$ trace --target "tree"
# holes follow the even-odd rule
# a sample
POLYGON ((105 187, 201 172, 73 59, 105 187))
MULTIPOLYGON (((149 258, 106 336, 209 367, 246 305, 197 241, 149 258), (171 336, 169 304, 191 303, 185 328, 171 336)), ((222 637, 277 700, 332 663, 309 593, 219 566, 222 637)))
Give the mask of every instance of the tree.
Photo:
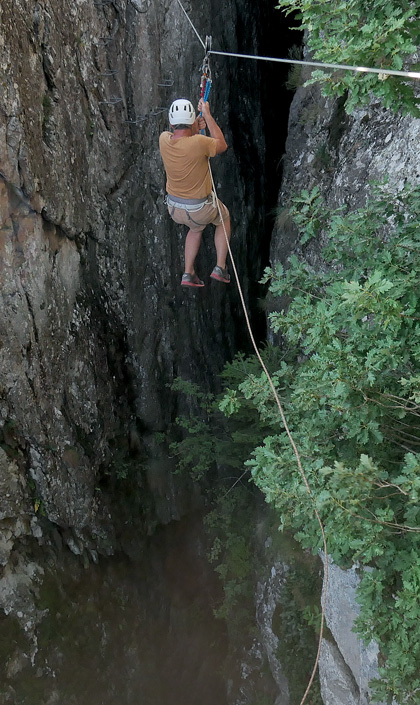
MULTIPOLYGON (((300 28, 308 31, 308 46, 315 60, 322 62, 387 69, 417 71, 419 67, 414 58, 417 54, 420 31, 420 20, 415 3, 408 0, 279 0, 277 8, 286 10, 286 14, 293 13, 301 23, 300 28)), ((349 113, 357 106, 370 103, 373 94, 379 98, 385 107, 411 114, 418 117, 420 113, 420 105, 416 83, 409 79, 379 74, 366 74, 340 70, 334 72, 315 70, 306 85, 315 82, 321 82, 324 95, 333 96, 348 94, 346 107, 349 113)))
POLYGON ((315 504, 325 527, 330 554, 343 568, 355 563, 370 570, 363 572, 359 592, 361 611, 356 627, 362 638, 379 642, 383 664, 380 680, 374 685, 376 699, 411 704, 419 703, 420 683, 420 344, 420 188, 405 188, 400 194, 392 194, 386 185, 376 186, 367 205, 353 212, 328 211, 317 190, 305 191, 293 200, 291 214, 300 229, 303 244, 322 231, 326 244, 323 251, 325 266, 316 269, 304 258, 291 257, 287 266, 265 271, 273 296, 288 297, 288 306, 270 315, 270 326, 284 338, 284 359, 272 376, 281 397, 289 425, 302 458, 312 495, 308 496, 287 436, 279 426, 278 413, 265 374, 251 374, 226 392, 222 407, 230 413, 240 413, 242 403, 254 404, 265 424, 278 429, 264 438, 247 463, 256 484, 278 511, 282 527, 290 529, 303 546, 316 552, 322 543, 313 509, 315 504))

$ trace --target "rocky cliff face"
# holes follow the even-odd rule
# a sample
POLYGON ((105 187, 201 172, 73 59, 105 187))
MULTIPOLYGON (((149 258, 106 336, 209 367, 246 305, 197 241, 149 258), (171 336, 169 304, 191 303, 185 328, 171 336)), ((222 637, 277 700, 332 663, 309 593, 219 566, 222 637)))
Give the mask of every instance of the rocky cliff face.
MULTIPOLYGON (((215 262, 210 232, 205 239, 197 265, 208 286, 201 292, 181 291, 183 230, 169 221, 164 204, 164 175, 157 148, 158 134, 167 127, 165 109, 175 96, 198 97, 202 50, 177 1, 121 0, 14 0, 0 3, 0 565, 1 654, 0 701, 38 705, 68 702, 136 703, 140 691, 143 704, 184 699, 208 691, 225 660, 225 634, 210 621, 213 592, 195 519, 169 537, 155 528, 190 514, 200 502, 199 492, 189 480, 173 477, 173 462, 155 435, 168 429, 184 403, 167 386, 179 375, 213 390, 222 364, 244 343, 240 306, 234 287, 222 288, 206 279, 215 262), (159 658, 169 665, 170 677, 159 689, 159 658), (181 647, 166 631, 193 634, 181 647), (195 625, 202 620, 209 639, 196 639, 195 625), (191 665, 191 672, 182 671, 184 654, 191 665), (118 560, 109 563, 103 558, 118 552, 118 560), (181 682, 175 693, 170 683, 181 682), (193 553, 199 562, 191 568, 193 553)), ((291 113, 281 201, 286 204, 292 192, 319 182, 330 203, 357 203, 366 196, 368 180, 388 173, 395 184, 420 178, 414 149, 420 122, 390 115, 374 105, 348 118, 340 102, 325 102, 314 89, 298 89, 291 113)), ((245 293, 252 308, 261 270, 261 242, 265 235, 266 165, 276 155, 267 153, 263 128, 264 74, 260 66, 219 59, 213 61, 212 107, 232 149, 213 164, 218 193, 231 209, 233 224, 232 246, 245 293)), ((255 54, 267 26, 267 9, 245 0, 223 4, 186 3, 188 13, 203 35, 213 34, 213 48, 255 54)), ((279 640, 272 625, 286 570, 280 568, 259 586, 257 620, 263 637, 254 659, 255 683, 260 676, 258 664, 270 662, 272 692, 286 704, 289 690, 276 654, 279 640)), ((324 644, 323 685, 324 702, 332 702, 329 685, 344 672, 356 699, 364 692, 337 636, 335 645, 324 644)), ((284 259, 296 245, 294 232, 283 225, 275 228, 271 260, 284 259)), ((215 687, 220 703, 226 694, 219 678, 215 687)), ((253 691, 245 685, 241 692, 245 701, 253 691)), ((343 695, 343 705, 354 702, 343 695)))
MULTIPOLYGON (((1 57, 3 73, 0 144, 1 180, 1 372, 3 461, 16 467, 16 486, 26 501, 25 513, 38 499, 47 518, 64 529, 87 535, 110 532, 109 510, 95 494, 95 485, 111 462, 112 446, 127 438, 135 450, 146 453, 152 433, 166 428, 173 418, 177 403, 167 386, 177 374, 206 381, 209 386, 226 356, 235 349, 236 296, 209 286, 201 296, 179 290, 183 232, 169 221, 163 204, 164 178, 156 141, 167 120, 163 108, 176 94, 198 94, 201 49, 176 3, 154 7, 145 2, 89 2, 72 3, 14 3, 2 7, 1 57)), ((244 183, 233 151, 214 169, 222 198, 229 201, 235 223, 234 247, 243 268, 247 220, 242 198, 244 183)), ((214 91, 215 113, 229 135, 229 116, 226 103, 228 78, 224 77, 214 91)), ((235 38, 236 7, 230 8, 222 31, 235 38)), ((213 264, 213 251, 208 241, 199 264, 204 272, 213 264)), ((20 495, 7 506, 22 506, 20 495)))
MULTIPOLYGON (((326 201, 332 208, 346 204, 355 207, 364 204, 372 182, 388 179, 391 189, 399 190, 406 184, 418 185, 420 177, 420 163, 417 147, 420 135, 420 120, 391 113, 375 103, 365 108, 357 110, 350 116, 345 113, 343 100, 331 100, 323 98, 316 86, 305 88, 301 86, 297 91, 291 107, 282 186, 278 205, 286 210, 292 196, 304 188, 311 189, 317 185, 326 201)), ((359 610, 354 598, 358 580, 356 568, 350 571, 341 571, 337 566, 331 566, 326 618, 330 633, 323 643, 320 666, 321 692, 326 705, 350 705, 370 702, 369 680, 378 676, 377 647, 373 643, 366 648, 351 631, 351 626, 359 610)), ((272 247, 272 264, 285 263, 292 252, 301 252, 296 232, 282 210, 273 234, 272 247)), ((320 242, 313 242, 305 246, 305 256, 315 263, 320 261, 320 242)), ((302 84, 310 75, 304 69, 298 81, 302 84)))
MULTIPOLYGON (((304 188, 313 188, 316 184, 330 206, 337 207, 344 204, 356 207, 364 203, 372 182, 388 179, 391 188, 400 189, 405 183, 416 185, 420 178, 420 165, 416 146, 419 138, 420 120, 411 117, 393 113, 375 102, 363 108, 356 109, 350 117, 345 111, 343 99, 332 100, 322 97, 316 85, 305 88, 301 85, 297 90, 290 110, 283 179, 278 205, 287 208, 291 196, 304 188)), ((287 225, 279 220, 274 228, 271 254, 273 262, 286 261, 288 256, 296 247, 296 234, 287 225)), ((310 71, 305 66, 294 79, 302 85, 310 76, 310 71)))
MULTIPOLYGON (((164 203, 164 175, 157 147, 159 131, 167 128, 166 107, 181 94, 198 100, 202 49, 177 2, 150 3, 144 0, 14 0, 0 5, 0 285, 0 609, 5 613, 1 696, 5 702, 56 702, 61 693, 44 683, 35 696, 33 673, 46 680, 70 652, 42 653, 40 632, 44 617, 65 610, 75 591, 51 578, 67 562, 72 575, 118 550, 138 559, 156 525, 178 519, 197 505, 198 493, 188 480, 173 479, 173 462, 157 444, 156 432, 166 431, 181 408, 179 399, 167 386, 179 375, 213 389, 218 371, 237 349, 242 321, 237 293, 207 280, 215 259, 209 232, 197 264, 208 286, 200 293, 180 290, 184 231, 169 220, 164 203), (32 700, 25 699, 23 674, 28 667, 32 700), (43 586, 54 582, 49 598, 43 586)), ((248 259, 252 261, 251 280, 260 275, 258 243, 264 225, 260 207, 264 200, 264 142, 261 129, 259 68, 226 62, 213 67, 212 107, 232 149, 213 166, 218 195, 231 209, 233 224, 232 244, 246 297, 249 284, 248 259)), ((256 51, 262 11, 246 0, 217 7, 188 3, 188 11, 202 34, 214 33, 213 46, 237 51, 240 33, 243 50, 256 51)))
POLYGON ((329 567, 328 591, 329 595, 326 610, 326 623, 330 631, 330 638, 323 639, 320 662, 320 676, 322 697, 325 705, 341 704, 346 705, 367 705, 371 702, 369 684, 372 679, 379 677, 378 664, 378 648, 376 643, 364 644, 352 630, 353 623, 359 614, 360 608, 356 601, 356 590, 360 579, 356 567, 345 571, 331 563, 329 567))

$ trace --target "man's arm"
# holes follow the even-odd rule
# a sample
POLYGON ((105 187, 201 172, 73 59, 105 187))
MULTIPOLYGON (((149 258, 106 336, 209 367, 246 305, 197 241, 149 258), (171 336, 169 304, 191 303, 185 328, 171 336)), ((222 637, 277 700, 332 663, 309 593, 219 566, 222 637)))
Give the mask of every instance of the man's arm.
POLYGON ((220 154, 226 151, 228 147, 226 142, 222 131, 212 116, 210 110, 209 103, 205 101, 201 98, 198 104, 198 109, 202 114, 205 121, 211 137, 216 139, 217 143, 216 148, 216 154, 220 154))

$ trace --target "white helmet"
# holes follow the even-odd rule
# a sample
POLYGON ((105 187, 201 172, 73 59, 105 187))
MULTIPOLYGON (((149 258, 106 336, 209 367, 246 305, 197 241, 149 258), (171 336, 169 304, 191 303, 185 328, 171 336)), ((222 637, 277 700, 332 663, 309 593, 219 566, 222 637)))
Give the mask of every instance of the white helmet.
POLYGON ((192 125, 196 119, 195 111, 190 101, 186 99, 178 99, 173 102, 169 110, 169 121, 171 125, 183 124, 188 125, 192 125))

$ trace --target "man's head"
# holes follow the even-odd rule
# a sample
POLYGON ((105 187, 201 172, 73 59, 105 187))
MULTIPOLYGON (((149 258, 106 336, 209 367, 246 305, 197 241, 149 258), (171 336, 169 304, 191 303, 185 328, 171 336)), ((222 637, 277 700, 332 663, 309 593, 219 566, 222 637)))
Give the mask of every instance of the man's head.
POLYGON ((186 129, 191 128, 194 123, 196 118, 195 111, 190 101, 186 99, 177 99, 171 104, 169 111, 169 121, 172 127, 179 129, 186 129))

